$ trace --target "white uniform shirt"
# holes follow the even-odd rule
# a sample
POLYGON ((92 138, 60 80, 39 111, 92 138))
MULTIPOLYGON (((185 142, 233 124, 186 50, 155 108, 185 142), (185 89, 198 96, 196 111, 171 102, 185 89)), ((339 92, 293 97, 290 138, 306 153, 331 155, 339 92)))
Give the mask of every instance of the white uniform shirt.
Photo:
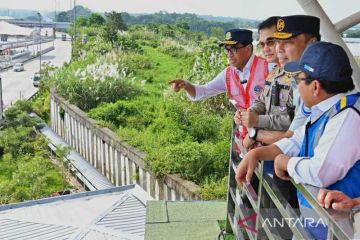
MULTIPOLYGON (((227 92, 226 79, 226 69, 224 69, 221 73, 216 76, 213 80, 203 85, 194 84, 196 93, 195 97, 190 96, 192 95, 187 94, 190 100, 195 101, 201 100, 214 96, 218 95, 222 93, 227 92)), ((254 55, 252 55, 246 64, 242 72, 238 69, 236 70, 239 75, 241 81, 244 81, 249 79, 250 73, 254 58, 254 55)), ((271 71, 275 64, 268 64, 269 71, 271 71)), ((242 84, 245 89, 246 89, 247 82, 242 84)))
MULTIPOLYGON (((360 158, 360 146, 359 142, 360 136, 360 116, 352 109, 346 109, 335 116, 328 122, 318 144, 314 150, 314 156, 310 158, 306 157, 298 157, 300 152, 305 133, 305 125, 295 131, 293 137, 283 139, 275 143, 280 148, 283 153, 293 157, 288 161, 287 170, 296 183, 310 184, 317 187, 326 187, 342 179, 360 158)), ((314 122, 325 112, 331 108, 335 104, 346 94, 338 94, 321 102, 311 108, 311 114, 307 121, 314 122)))
MULTIPOLYGON (((297 109, 293 120, 292 121, 289 127, 289 130, 293 132, 297 129, 304 125, 305 125, 306 121, 308 117, 311 112, 311 109, 305 106, 301 100, 299 98, 299 102, 296 109, 297 109)), ((294 95, 297 90, 294 89, 294 95)))
POLYGON ((296 82, 294 81, 292 82, 293 96, 293 104, 296 106, 295 111, 296 111, 295 114, 294 118, 291 123, 289 127, 289 130, 293 132, 297 129, 305 124, 308 117, 311 112, 311 109, 305 106, 302 101, 301 98, 299 91, 299 88, 296 82))

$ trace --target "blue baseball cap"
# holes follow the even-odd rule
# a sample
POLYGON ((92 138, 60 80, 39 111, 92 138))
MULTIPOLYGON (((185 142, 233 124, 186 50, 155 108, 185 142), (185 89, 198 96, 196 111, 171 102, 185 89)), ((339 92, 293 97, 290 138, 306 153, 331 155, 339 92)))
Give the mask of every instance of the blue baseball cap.
POLYGON ((288 39, 296 36, 300 34, 309 34, 320 35, 319 30, 320 32, 320 20, 318 17, 307 15, 291 15, 289 16, 279 17, 277 21, 277 31, 273 34, 272 35, 273 38, 278 39, 288 39))
POLYGON ((346 53, 342 47, 338 45, 332 43, 326 42, 317 42, 309 44, 305 50, 299 62, 291 62, 286 64, 284 68, 286 72, 297 72, 301 71, 304 72, 312 78, 319 80, 338 82, 341 81, 352 80, 352 70, 349 59, 346 53))
POLYGON ((230 45, 234 45, 240 43, 247 45, 253 42, 252 33, 252 31, 247 29, 231 29, 225 32, 225 38, 219 46, 230 45))

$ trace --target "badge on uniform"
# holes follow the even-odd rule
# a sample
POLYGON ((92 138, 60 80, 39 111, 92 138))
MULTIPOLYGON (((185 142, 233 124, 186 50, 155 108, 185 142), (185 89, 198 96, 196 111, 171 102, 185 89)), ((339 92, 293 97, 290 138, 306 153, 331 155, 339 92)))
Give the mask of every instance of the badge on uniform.
POLYGON ((254 88, 254 92, 257 96, 261 94, 263 90, 263 89, 260 85, 256 85, 254 88))
POLYGON ((292 80, 293 77, 291 73, 286 73, 283 79, 283 82, 286 84, 290 84, 292 80))
POLYGON ((232 32, 227 32, 225 38, 226 40, 230 40, 232 38, 231 33, 232 32))

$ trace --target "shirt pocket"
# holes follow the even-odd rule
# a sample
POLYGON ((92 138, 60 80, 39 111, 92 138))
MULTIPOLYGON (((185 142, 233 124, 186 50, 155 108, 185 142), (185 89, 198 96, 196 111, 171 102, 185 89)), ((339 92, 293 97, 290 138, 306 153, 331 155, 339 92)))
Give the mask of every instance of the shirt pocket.
POLYGON ((263 92, 263 94, 265 102, 266 109, 269 109, 270 108, 271 100, 271 91, 270 91, 271 89, 270 85, 265 85, 263 92))
POLYGON ((277 106, 278 113, 283 114, 283 113, 287 113, 287 108, 290 106, 292 106, 292 97, 290 96, 290 92, 292 92, 288 89, 281 89, 279 95, 279 105, 281 106, 277 106))

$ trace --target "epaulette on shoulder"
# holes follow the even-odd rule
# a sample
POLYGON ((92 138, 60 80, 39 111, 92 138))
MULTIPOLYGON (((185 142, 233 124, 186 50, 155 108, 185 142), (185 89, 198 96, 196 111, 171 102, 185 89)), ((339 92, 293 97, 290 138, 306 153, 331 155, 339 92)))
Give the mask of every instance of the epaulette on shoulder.
POLYGON ((293 76, 291 73, 286 73, 285 71, 285 75, 283 77, 283 81, 281 81, 285 84, 290 84, 292 82, 293 76))
POLYGON ((277 70, 276 66, 273 70, 272 68, 272 71, 268 74, 267 79, 267 81, 272 82, 277 74, 277 70))

